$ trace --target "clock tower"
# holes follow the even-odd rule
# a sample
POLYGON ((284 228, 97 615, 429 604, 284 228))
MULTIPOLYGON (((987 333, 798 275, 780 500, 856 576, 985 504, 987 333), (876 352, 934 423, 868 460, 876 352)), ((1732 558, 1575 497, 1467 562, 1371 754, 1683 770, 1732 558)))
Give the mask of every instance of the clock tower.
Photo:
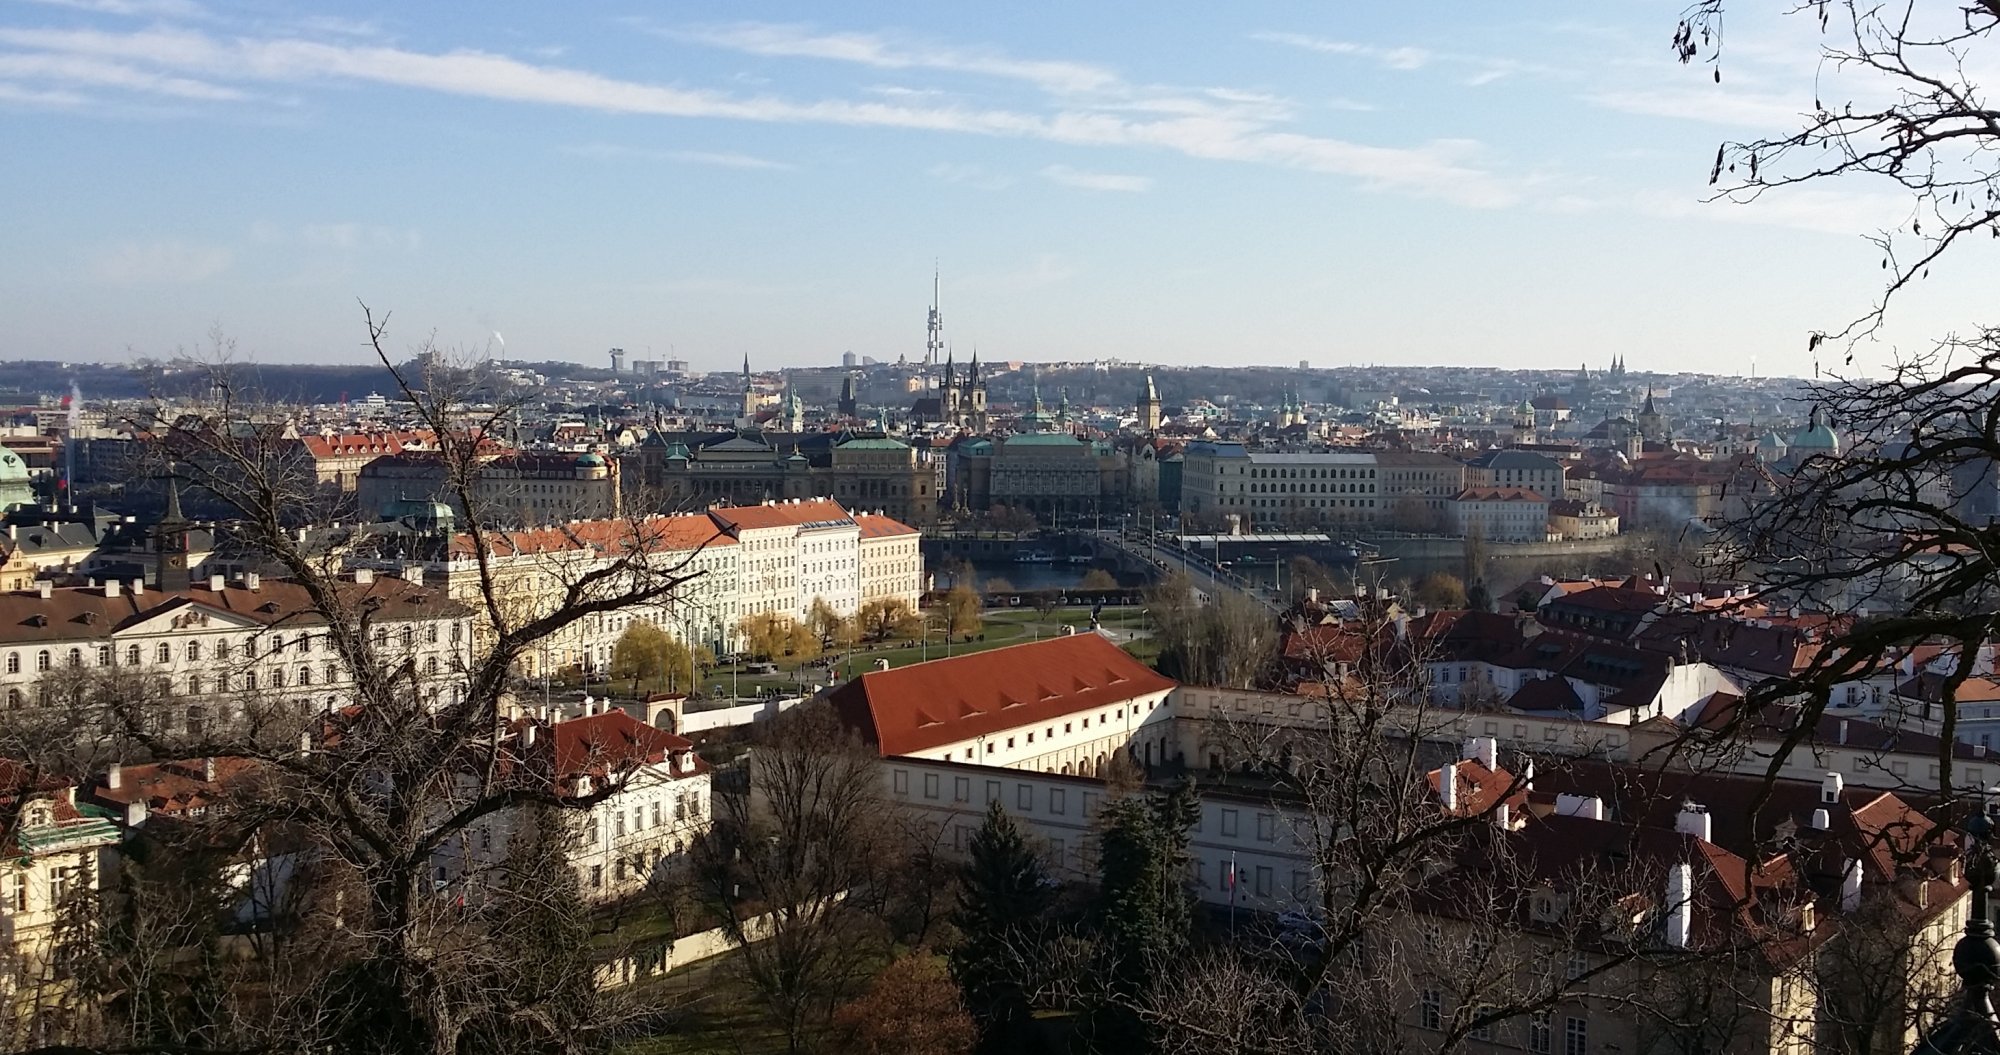
POLYGON ((191 572, 189 566, 189 530, 192 524, 183 516, 177 481, 170 477, 166 508, 162 517, 152 528, 152 539, 156 564, 156 587, 164 593, 186 592, 191 587, 191 572))

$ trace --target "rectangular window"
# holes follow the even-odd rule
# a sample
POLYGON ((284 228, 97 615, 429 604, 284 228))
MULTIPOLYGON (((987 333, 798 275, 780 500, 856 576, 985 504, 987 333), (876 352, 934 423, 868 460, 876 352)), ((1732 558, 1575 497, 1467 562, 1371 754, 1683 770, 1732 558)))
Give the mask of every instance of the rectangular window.
POLYGON ((939 792, 939 779, 936 773, 925 773, 923 781, 923 794, 926 799, 937 799, 939 792))
POLYGON ((1273 882, 1273 869, 1268 866, 1257 866, 1254 873, 1255 893, 1258 897, 1271 897, 1273 882))
POLYGON ((1001 799, 1001 782, 996 780, 985 781, 985 791, 984 802, 989 804, 1001 799))
POLYGON ((1053 787, 1050 791, 1050 812, 1059 815, 1065 813, 1066 807, 1066 789, 1053 787))
POLYGON ((1017 789, 1017 808, 1023 811, 1032 811, 1033 789, 1029 784, 1018 784, 1017 789))
POLYGON ((1064 839, 1053 839, 1049 841, 1050 858, 1051 862, 1058 867, 1062 867, 1066 859, 1066 845, 1064 839))
POLYGON ((1233 809, 1222 809, 1221 814, 1221 836, 1232 837, 1237 834, 1238 812, 1233 809))
POLYGON ((906 795, 908 791, 908 771, 900 769, 892 771, 892 783, 893 791, 899 795, 906 795))
POLYGON ((1441 1016, 1442 1004, 1441 991, 1434 989, 1424 989, 1420 996, 1420 1026, 1425 1029, 1436 1030, 1441 1028, 1442 1014, 1441 1016))
POLYGON ((970 784, 969 777, 963 776, 955 776, 954 783, 953 800, 957 802, 970 802, 970 784))
POLYGON ((1266 813, 1258 813, 1257 818, 1257 840, 1268 842, 1273 841, 1275 837, 1275 815, 1266 813))
POLYGON ((603 885, 603 867, 600 865, 592 865, 590 871, 590 880, 589 885, 594 889, 601 889, 603 885))
POLYGON ((1588 1055, 1588 1041, 1586 1020, 1581 1017, 1565 1017, 1565 1042, 1564 1055, 1588 1055))
POLYGON ((1533 1055, 1552 1055, 1552 1015, 1546 1011, 1537 1011, 1530 1014, 1528 1025, 1528 1051, 1533 1055))

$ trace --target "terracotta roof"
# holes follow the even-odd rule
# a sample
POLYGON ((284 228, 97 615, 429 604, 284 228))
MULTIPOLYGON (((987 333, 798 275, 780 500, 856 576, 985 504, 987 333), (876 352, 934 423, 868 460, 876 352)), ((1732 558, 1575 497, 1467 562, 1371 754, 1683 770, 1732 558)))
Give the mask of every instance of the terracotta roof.
POLYGON ((832 690, 828 696, 845 722, 886 755, 912 755, 943 745, 1099 708, 1115 706, 1140 696, 1170 690, 1177 684, 1149 668, 1098 634, 1083 633, 863 674, 832 690))
POLYGON ((861 528, 861 538, 867 539, 918 534, 917 529, 892 518, 883 515, 862 513, 852 517, 861 528))
MULTIPOLYGON (((47 600, 34 591, 0 593, 0 644, 104 638, 125 627, 178 610, 227 613, 265 626, 286 623, 311 625, 327 621, 301 585, 283 580, 266 580, 254 591, 238 584, 216 591, 203 587, 172 593, 150 590, 137 594, 122 588, 117 597, 106 597, 103 587, 56 588, 47 600)), ((386 621, 469 616, 471 610, 435 589, 427 589, 395 578, 379 577, 369 584, 342 583, 339 592, 344 602, 355 607, 365 601, 378 602, 375 618, 386 621)))
MULTIPOLYGON (((497 557, 576 551, 589 548, 600 553, 615 555, 643 549, 647 552, 672 552, 738 544, 705 515, 697 514, 668 516, 651 516, 639 520, 613 519, 584 520, 525 530, 485 532, 485 539, 490 552, 497 557)), ((470 533, 454 535, 450 551, 454 557, 470 557, 474 552, 470 533)))
POLYGON ((828 499, 816 499, 808 501, 773 503, 765 505, 734 507, 717 507, 709 510, 708 515, 726 530, 736 531, 830 523, 853 522, 853 518, 837 503, 828 499))
MULTIPOLYGON (((646 724, 619 709, 611 711, 552 724, 550 738, 554 745, 553 766, 558 779, 566 782, 584 774, 599 779, 637 766, 673 762, 677 755, 694 750, 691 740, 646 724)), ((674 776, 691 775, 706 769, 706 764, 697 758, 693 768, 683 771, 675 761, 674 776)))
POLYGON ((134 802, 144 803, 150 813, 169 816, 182 815, 211 806, 222 800, 232 784, 239 788, 256 779, 261 767, 256 760, 238 757, 218 757, 211 759, 198 758, 121 767, 117 789, 101 782, 91 790, 92 797, 103 803, 119 807, 134 802))
POLYGON ((359 456, 368 454, 387 455, 401 453, 406 446, 419 446, 431 443, 432 433, 417 431, 393 431, 389 432, 336 434, 332 436, 310 435, 301 438, 300 443, 316 459, 359 456))
POLYGON ((1514 487, 1495 487, 1491 488, 1468 488, 1455 495, 1453 501, 1500 501, 1538 503, 1548 501, 1545 497, 1532 490, 1514 487))

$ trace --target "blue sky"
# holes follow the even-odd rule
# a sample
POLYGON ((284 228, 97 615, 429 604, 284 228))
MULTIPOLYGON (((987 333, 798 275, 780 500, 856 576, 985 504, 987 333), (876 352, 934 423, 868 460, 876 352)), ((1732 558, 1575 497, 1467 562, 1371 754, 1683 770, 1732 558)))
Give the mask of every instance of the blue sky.
MULTIPOLYGON (((1635 368, 1810 374, 1804 334, 1859 313, 1880 275, 1861 234, 1909 215, 1906 202, 1858 182, 1741 206, 1700 203, 1718 140, 1787 130, 1812 102, 1816 43, 1813 23, 1737 4, 1723 82, 1674 63, 1666 46, 1682 4, 1066 4, 295 5, 279 0, 0 0, 0 186, 10 214, 0 231, 0 356, 79 359, 171 354, 220 325, 247 354, 278 361, 359 359, 359 299, 395 313, 394 339, 597 362, 611 345, 708 367, 825 364, 847 349, 884 359, 920 354, 934 259, 942 267, 947 335, 960 355, 1037 360, 1106 356, 1174 363, 1426 363, 1570 366, 1623 354, 1635 368)), ((1906 347, 1972 321, 1983 246, 1955 261, 1897 308, 1885 337, 1906 347)))

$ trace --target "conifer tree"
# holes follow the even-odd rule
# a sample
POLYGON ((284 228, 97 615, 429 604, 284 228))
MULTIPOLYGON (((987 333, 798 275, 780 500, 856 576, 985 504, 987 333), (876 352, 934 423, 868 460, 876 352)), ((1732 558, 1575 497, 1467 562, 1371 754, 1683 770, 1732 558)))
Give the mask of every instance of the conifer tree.
POLYGON ((1038 924, 1053 902, 1053 887, 1042 863, 1009 813, 997 800, 991 803, 983 822, 970 839, 958 906, 953 919, 962 939, 951 955, 951 972, 963 991, 966 1005, 980 1026, 987 1051, 1014 1050, 1028 1021, 1031 1008, 1021 984, 1018 953, 1033 941, 1038 924))

